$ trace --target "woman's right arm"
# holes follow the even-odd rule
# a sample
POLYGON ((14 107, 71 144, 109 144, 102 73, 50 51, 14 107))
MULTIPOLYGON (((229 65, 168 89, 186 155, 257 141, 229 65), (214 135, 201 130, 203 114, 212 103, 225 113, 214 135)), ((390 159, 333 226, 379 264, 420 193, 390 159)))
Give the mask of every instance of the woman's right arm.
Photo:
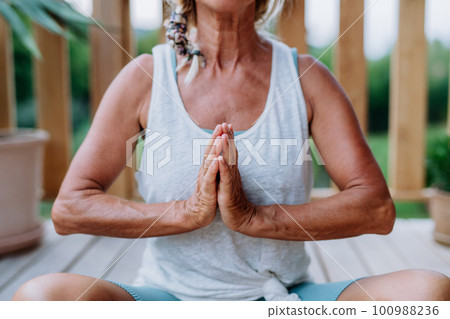
POLYGON ((153 74, 153 58, 149 55, 143 55, 127 65, 110 85, 101 102, 88 134, 74 158, 61 187, 52 209, 52 217, 57 233, 64 235, 78 233, 129 238, 163 236, 191 231, 210 223, 214 217, 212 210, 208 205, 214 198, 215 192, 210 181, 215 182, 214 165, 200 168, 198 188, 203 191, 202 202, 195 193, 189 200, 175 201, 151 204, 134 202, 113 196, 105 193, 126 165, 126 141, 141 131, 146 125, 151 94, 152 80, 149 75, 153 74), (199 205, 206 201, 207 205, 199 205))

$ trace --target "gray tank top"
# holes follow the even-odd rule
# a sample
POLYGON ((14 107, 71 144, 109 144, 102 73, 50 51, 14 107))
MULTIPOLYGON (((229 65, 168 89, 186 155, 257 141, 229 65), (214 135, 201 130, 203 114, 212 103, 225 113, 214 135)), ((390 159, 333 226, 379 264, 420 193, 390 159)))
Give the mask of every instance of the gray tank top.
MULTIPOLYGON (((289 295, 285 288, 309 279, 308 272, 309 259, 303 242, 250 237, 231 230, 225 226, 218 209, 214 222, 207 227, 183 234, 148 238, 141 267, 134 284, 151 286, 168 292, 182 300, 255 300, 263 296, 267 300, 299 300, 296 294, 289 295)), ((269 91, 264 111, 252 127, 234 137, 239 154, 239 167, 245 192, 249 200, 258 205, 270 205, 275 203, 267 192, 280 204, 301 204, 309 201, 312 184, 312 161, 303 161, 302 146, 308 139, 308 123, 305 103, 297 72, 290 48, 281 42, 270 39, 273 49, 269 91)), ((173 71, 171 56, 172 50, 166 43, 153 48, 154 70, 154 80, 148 118, 148 128, 140 168, 136 175, 140 193, 146 202, 153 203, 186 199, 193 193, 205 144, 211 135, 194 123, 184 108, 173 71)))

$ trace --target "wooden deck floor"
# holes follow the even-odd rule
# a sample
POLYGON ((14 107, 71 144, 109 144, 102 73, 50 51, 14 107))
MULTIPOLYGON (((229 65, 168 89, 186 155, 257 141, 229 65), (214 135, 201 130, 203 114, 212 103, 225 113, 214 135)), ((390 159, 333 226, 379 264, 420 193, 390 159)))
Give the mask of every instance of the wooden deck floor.
MULTIPOLYGON (((440 271, 450 277, 450 247, 439 245, 432 238, 432 232, 433 224, 431 220, 397 220, 394 230, 389 236, 366 235, 355 238, 307 243, 307 247, 312 257, 310 272, 317 282, 336 281, 412 268, 422 268, 440 271)), ((140 264, 141 255, 146 239, 139 240, 129 249, 134 240, 84 235, 59 236, 54 231, 52 224, 49 220, 46 224, 46 233, 41 245, 36 248, 21 252, 0 257, 0 300, 10 300, 15 290, 24 282, 39 275, 54 272, 66 272, 83 274, 98 277, 104 273, 103 278, 125 283, 131 283, 140 264), (112 266, 111 266, 126 250, 128 251, 112 266)))

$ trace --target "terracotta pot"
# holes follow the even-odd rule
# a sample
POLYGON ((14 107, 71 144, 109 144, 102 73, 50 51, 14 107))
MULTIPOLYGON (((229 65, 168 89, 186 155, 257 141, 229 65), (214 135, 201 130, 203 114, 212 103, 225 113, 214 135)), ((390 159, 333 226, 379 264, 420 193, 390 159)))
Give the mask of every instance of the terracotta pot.
POLYGON ((49 137, 47 132, 40 130, 31 130, 21 129, 19 130, 0 130, 0 254, 24 248, 37 243, 40 239, 43 233, 39 218, 39 203, 41 196, 42 171, 43 163, 44 145, 49 137))
POLYGON ((429 208, 430 214, 433 219, 435 223, 434 236, 435 240, 446 245, 450 245, 450 192, 447 192, 440 190, 435 189, 429 201, 429 208))

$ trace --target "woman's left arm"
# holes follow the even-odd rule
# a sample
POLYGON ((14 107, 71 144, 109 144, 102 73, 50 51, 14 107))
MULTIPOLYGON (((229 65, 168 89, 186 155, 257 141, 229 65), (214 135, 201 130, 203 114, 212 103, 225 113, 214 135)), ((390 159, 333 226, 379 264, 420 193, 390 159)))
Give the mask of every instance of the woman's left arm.
POLYGON ((297 240, 301 241, 334 239, 355 236, 367 233, 386 234, 391 231, 395 220, 395 208, 382 173, 367 144, 359 126, 355 113, 349 100, 341 87, 325 66, 308 56, 301 56, 299 60, 300 74, 306 71, 300 79, 308 109, 311 135, 325 163, 325 167, 331 178, 341 191, 337 194, 328 198, 297 205, 282 205, 254 206, 246 211, 239 225, 235 224, 235 230, 250 236, 286 240, 297 240))

